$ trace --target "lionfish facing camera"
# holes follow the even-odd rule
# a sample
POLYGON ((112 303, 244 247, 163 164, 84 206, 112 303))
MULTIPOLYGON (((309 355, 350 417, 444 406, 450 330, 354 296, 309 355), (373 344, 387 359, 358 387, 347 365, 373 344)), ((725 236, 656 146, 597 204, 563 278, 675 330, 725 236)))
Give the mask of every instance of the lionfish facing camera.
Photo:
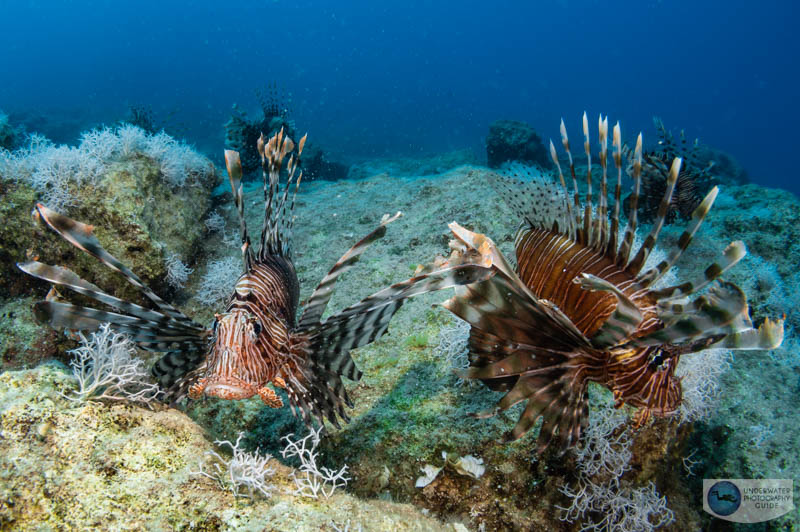
POLYGON ((673 266, 690 243, 718 194, 715 186, 691 214, 691 221, 667 258, 648 270, 642 269, 659 236, 681 168, 681 158, 672 161, 655 223, 637 252, 632 250, 637 221, 636 213, 642 166, 642 136, 638 136, 633 159, 633 195, 624 235, 619 242, 622 169, 621 131, 618 123, 613 130, 613 158, 617 173, 613 206, 607 200, 607 164, 608 120, 601 117, 599 123, 600 161, 602 181, 598 202, 592 204, 592 172, 588 121, 583 114, 584 148, 587 159, 587 190, 583 204, 579 197, 575 167, 563 120, 561 126, 562 143, 568 157, 574 193, 571 202, 553 141, 549 147, 560 183, 520 183, 497 175, 495 184, 522 222, 515 239, 517 267, 513 268, 490 239, 453 223, 449 225, 456 238, 448 264, 477 264, 496 273, 484 282, 456 287, 456 295, 443 305, 472 326, 469 338, 470 367, 462 373, 465 378, 480 379, 493 390, 506 392, 493 411, 478 415, 487 417, 521 402, 528 401, 515 427, 505 437, 506 442, 523 436, 541 416, 543 421, 538 439, 540 451, 555 439, 562 452, 577 443, 588 419, 587 383, 596 382, 611 390, 618 406, 626 404, 637 407, 636 424, 644 423, 650 415, 665 416, 675 413, 682 400, 681 382, 674 372, 681 356, 708 348, 749 349, 775 349, 783 340, 783 321, 766 319, 757 330, 752 326, 744 293, 735 285, 718 278, 746 254, 743 242, 730 243, 720 258, 696 279, 659 289, 653 285, 673 266))
POLYGON ((352 407, 341 378, 357 380, 362 376, 349 354, 351 350, 374 341, 385 332, 392 317, 408 297, 460 284, 476 282, 492 274, 488 270, 467 264, 444 268, 392 285, 325 319, 321 319, 339 276, 353 266, 368 246, 385 235, 387 225, 400 215, 384 216, 381 225, 347 251, 317 286, 297 320, 299 284, 291 256, 290 239, 295 198, 303 172, 296 172, 306 136, 297 145, 281 132, 268 140, 262 135, 258 142, 264 180, 265 213, 258 254, 253 251, 245 222, 241 163, 237 152, 225 151, 226 164, 240 223, 244 272, 236 283, 225 312, 216 315, 212 328, 201 326, 153 293, 134 273, 103 249, 92 233, 92 227, 63 216, 38 203, 34 214, 70 243, 96 257, 108 267, 122 274, 155 308, 148 308, 111 296, 64 267, 46 265, 35 261, 18 265, 25 272, 111 307, 108 311, 61 302, 53 298, 36 303, 36 312, 53 326, 92 332, 107 322, 115 331, 126 334, 143 349, 166 353, 153 367, 152 373, 174 401, 187 394, 194 399, 204 395, 228 399, 243 399, 258 395, 268 407, 282 407, 282 400, 269 385, 286 389, 294 413, 297 406, 306 424, 327 419, 338 427, 338 418, 349 420, 343 405, 352 407), (287 183, 281 195, 280 186, 282 171, 287 175, 287 183), (287 197, 293 180, 296 188, 290 202, 287 197))

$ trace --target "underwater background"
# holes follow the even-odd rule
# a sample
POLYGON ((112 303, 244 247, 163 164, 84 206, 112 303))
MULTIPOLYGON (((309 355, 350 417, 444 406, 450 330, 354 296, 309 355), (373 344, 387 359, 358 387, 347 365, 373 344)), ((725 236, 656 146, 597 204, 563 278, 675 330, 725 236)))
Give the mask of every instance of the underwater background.
MULTIPOLYGON (((798 9, 795 2, 565 1, 551 2, 150 2, 0 2, 0 458, 0 530, 797 530, 798 509, 765 523, 734 525, 703 512, 703 478, 774 478, 800 480, 798 315, 800 278, 800 187, 795 168, 798 9), (724 276, 743 289, 754 324, 785 316, 785 338, 779 349, 738 352, 716 349, 682 357, 683 405, 677 415, 633 428, 631 409, 614 409, 611 394, 600 386, 590 388, 591 420, 582 450, 538 455, 535 432, 507 445, 498 441, 520 417, 520 406, 486 420, 469 415, 493 409, 500 395, 454 371, 467 366, 469 325, 439 307, 453 290, 425 294, 400 308, 383 338, 352 352, 363 378, 347 384, 351 421, 316 440, 288 408, 269 409, 257 397, 238 402, 209 398, 168 407, 146 399, 148 388, 130 387, 135 400, 102 399, 116 390, 74 372, 80 356, 120 357, 143 375, 156 359, 113 335, 76 337, 42 324, 33 305, 47 296, 50 285, 19 272, 15 263, 33 259, 70 268, 110 293, 136 301, 137 291, 114 273, 30 219, 37 200, 94 228, 99 240, 158 294, 204 325, 223 309, 241 270, 239 223, 225 171, 223 149, 239 149, 245 169, 244 214, 254 236, 261 226, 264 201, 254 136, 283 129, 296 140, 309 132, 292 240, 302 302, 346 250, 393 212, 404 213, 339 282, 331 303, 334 312, 418 272, 420 267, 447 253, 452 220, 492 238, 507 257, 514 257, 514 233, 521 219, 490 184, 493 169, 537 181, 540 166, 552 171, 547 141, 560 145, 559 120, 566 121, 580 177, 585 172, 580 125, 587 111, 595 154, 598 113, 622 125, 622 141, 631 146, 641 130, 647 151, 671 137, 693 170, 688 205, 675 204, 648 265, 653 266, 677 245, 691 211, 712 185, 720 186, 719 197, 667 283, 699 275, 731 241, 743 240, 749 254, 724 276)), ((648 234, 663 191, 656 184, 644 187, 638 243, 648 234)), ((633 182, 624 176, 623 198, 633 182)))

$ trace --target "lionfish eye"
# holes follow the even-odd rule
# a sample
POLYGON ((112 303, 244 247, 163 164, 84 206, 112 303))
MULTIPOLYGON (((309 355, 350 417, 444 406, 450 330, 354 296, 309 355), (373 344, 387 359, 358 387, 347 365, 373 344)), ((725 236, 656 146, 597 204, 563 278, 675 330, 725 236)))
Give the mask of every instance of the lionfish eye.
POLYGON ((253 331, 256 336, 257 336, 261 333, 262 329, 262 327, 259 321, 255 320, 253 323, 253 331))
POLYGON ((662 369, 662 365, 666 359, 665 353, 660 349, 653 354, 652 354, 650 358, 649 363, 651 370, 657 371, 662 369))

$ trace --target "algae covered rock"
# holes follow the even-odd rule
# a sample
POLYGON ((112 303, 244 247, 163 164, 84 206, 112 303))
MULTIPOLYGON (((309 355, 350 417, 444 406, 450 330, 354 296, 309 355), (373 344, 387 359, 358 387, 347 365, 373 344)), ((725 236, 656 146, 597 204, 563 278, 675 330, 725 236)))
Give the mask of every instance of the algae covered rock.
POLYGON ((529 164, 535 164, 545 167, 550 167, 550 159, 544 144, 539 136, 529 124, 512 120, 499 120, 491 124, 486 141, 488 164, 490 168, 499 168, 504 162, 516 161, 529 164))
POLYGON ((293 487, 289 468, 270 460, 275 471, 270 498, 234 499, 232 492, 214 481, 191 473, 198 471, 206 453, 215 449, 198 426, 177 410, 151 411, 126 404, 74 403, 59 393, 73 385, 73 379, 62 366, 44 365, 32 370, 0 373, 0 515, 0 529, 197 530, 344 530, 348 524, 351 530, 387 530, 452 531, 464 529, 430 519, 411 506, 379 501, 362 501, 338 490, 330 499, 305 499, 289 494, 293 487))
POLYGON ((184 261, 191 259, 206 228, 200 222, 210 204, 211 191, 221 178, 209 160, 163 133, 149 135, 134 126, 125 125, 116 130, 104 129, 85 133, 78 147, 56 146, 40 137, 31 137, 30 146, 15 152, 0 152, 0 211, 4 224, 0 232, 0 291, 11 297, 28 293, 36 283, 16 269, 15 263, 36 258, 43 262, 66 266, 100 286, 126 298, 134 296, 135 290, 87 255, 68 245, 50 231, 36 225, 29 214, 37 200, 80 221, 94 226, 97 238, 106 249, 127 265, 155 290, 163 295, 166 291, 167 257, 170 253, 184 261))

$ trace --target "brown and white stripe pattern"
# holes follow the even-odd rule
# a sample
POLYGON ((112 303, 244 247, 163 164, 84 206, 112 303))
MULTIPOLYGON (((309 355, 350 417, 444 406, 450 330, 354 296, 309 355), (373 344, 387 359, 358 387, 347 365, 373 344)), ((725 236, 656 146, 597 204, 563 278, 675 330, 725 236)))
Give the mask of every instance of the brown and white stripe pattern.
POLYGON ((212 329, 201 326, 153 293, 136 275, 102 248, 89 227, 37 204, 36 216, 70 243, 92 255, 134 285, 155 308, 148 308, 111 296, 65 268, 33 262, 18 265, 23 271, 107 306, 109 311, 50 300, 36 303, 37 313, 49 320, 53 326, 85 331, 95 330, 106 321, 117 331, 126 333, 142 348, 165 353, 151 371, 174 402, 187 394, 194 398, 206 395, 227 399, 242 399, 257 395, 270 407, 280 407, 283 402, 272 387, 285 388, 292 407, 307 423, 329 421, 338 427, 338 419, 349 420, 345 408, 351 405, 342 378, 357 380, 362 377, 349 352, 378 339, 387 329, 391 318, 408 297, 457 285, 477 283, 495 274, 490 269, 474 264, 447 265, 388 287, 323 320, 323 315, 338 278, 356 263, 368 246, 384 236, 387 226, 401 215, 385 216, 378 227, 347 251, 325 276, 308 301, 298 323, 296 319, 300 287, 291 258, 291 235, 294 201, 302 175, 298 170, 305 137, 296 145, 283 131, 269 139, 262 137, 257 141, 262 160, 265 202, 264 220, 258 253, 253 248, 244 217, 242 170, 238 152, 225 151, 226 166, 240 223, 243 264, 243 273, 234 287, 226 312, 217 315, 212 329), (281 193, 280 178, 284 171, 288 182, 281 193), (294 182, 294 193, 289 200, 289 190, 294 182))
MULTIPOLYGON (((682 399, 680 383, 673 374, 680 356, 714 346, 742 349, 772 349, 783 339, 783 320, 768 320, 756 330, 747 315, 746 297, 737 286, 717 279, 745 254, 743 243, 735 242, 726 248, 720 261, 707 267, 701 278, 658 290, 650 288, 681 256, 710 210, 718 191, 714 188, 691 214, 691 222, 666 260, 645 272, 641 271, 666 219, 682 162, 677 158, 671 162, 653 229, 631 258, 642 166, 642 136, 638 136, 632 164, 633 190, 624 236, 618 246, 622 152, 619 123, 613 128, 613 158, 617 175, 613 209, 606 204, 608 120, 599 117, 601 192, 593 213, 591 198, 591 166, 587 161, 587 194, 581 205, 566 127, 561 123, 561 141, 567 153, 573 184, 573 204, 557 199, 570 197, 553 143, 550 151, 557 169, 558 180, 544 192, 541 185, 524 184, 495 175, 496 187, 523 222, 515 238, 517 266, 513 271, 491 240, 453 223, 450 227, 464 252, 455 252, 451 264, 482 264, 496 274, 482 283, 458 287, 445 307, 470 323, 470 366, 461 376, 481 380, 492 389, 507 392, 497 405, 499 411, 526 400, 526 406, 517 424, 506 436, 507 440, 518 438, 532 428, 539 417, 544 419, 538 438, 540 451, 554 439, 562 451, 577 443, 588 416, 586 392, 589 381, 597 382, 611 389, 618 403, 639 407, 637 422, 644 422, 650 415, 665 416, 675 412, 682 399), (696 293, 714 282, 705 296, 696 293)), ((583 114, 584 148, 590 162, 588 121, 583 114)))

